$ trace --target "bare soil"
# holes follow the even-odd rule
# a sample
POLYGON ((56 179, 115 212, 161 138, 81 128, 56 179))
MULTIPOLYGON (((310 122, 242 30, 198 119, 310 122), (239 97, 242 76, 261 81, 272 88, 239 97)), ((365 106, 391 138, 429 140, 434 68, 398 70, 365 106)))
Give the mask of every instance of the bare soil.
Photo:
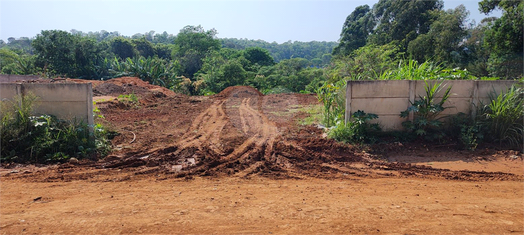
MULTIPOLYGON (((229 233, 309 233, 370 233, 435 234, 524 233, 524 166, 521 152, 490 148, 473 151, 461 151, 452 146, 390 143, 364 147, 341 144, 322 137, 322 130, 313 125, 300 125, 299 121, 309 116, 303 109, 319 104, 314 95, 296 94, 264 95, 250 87, 231 87, 216 95, 207 97, 189 97, 146 83, 134 77, 92 82, 96 104, 104 118, 97 120, 121 134, 113 139, 113 150, 108 157, 48 165, 27 165, 3 164, 0 170, 1 184, 0 199, 0 234, 32 233, 91 234, 138 233, 229 233), (122 94, 135 94, 140 98, 137 104, 117 98, 122 94)), ((93 81, 65 79, 54 82, 89 82, 93 81)))

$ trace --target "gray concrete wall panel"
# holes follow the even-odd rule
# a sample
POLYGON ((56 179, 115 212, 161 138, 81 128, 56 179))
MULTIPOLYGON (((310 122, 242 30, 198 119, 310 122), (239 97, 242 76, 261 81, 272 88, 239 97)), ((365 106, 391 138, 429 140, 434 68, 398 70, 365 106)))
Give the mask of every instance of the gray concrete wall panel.
MULTIPOLYGON (((373 122, 381 124, 384 130, 402 130, 402 122, 413 119, 413 114, 406 118, 399 118, 400 113, 408 108, 410 103, 418 99, 426 94, 425 90, 426 82, 419 80, 393 80, 391 81, 348 81, 346 91, 346 122, 350 120, 350 115, 358 110, 362 110, 367 113, 374 113, 380 117, 373 122)), ((439 117, 444 117, 461 112, 474 115, 478 106, 489 102, 489 94, 494 92, 499 94, 518 82, 516 81, 486 81, 464 80, 447 80, 443 81, 431 80, 427 82, 430 86, 438 82, 442 82, 446 86, 435 96, 438 102, 443 95, 447 87, 451 86, 451 93, 450 97, 444 106, 449 108, 440 114, 439 117)))

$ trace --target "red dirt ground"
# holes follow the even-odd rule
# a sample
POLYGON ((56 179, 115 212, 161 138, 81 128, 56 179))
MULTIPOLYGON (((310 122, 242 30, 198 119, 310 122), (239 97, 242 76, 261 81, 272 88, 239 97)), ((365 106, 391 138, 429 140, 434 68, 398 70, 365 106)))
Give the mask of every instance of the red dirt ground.
POLYGON ((441 234, 524 233, 524 167, 521 152, 486 149, 474 151, 460 151, 448 146, 426 146, 395 143, 363 147, 340 144, 322 137, 322 129, 297 123, 308 115, 303 108, 318 104, 315 95, 293 94, 264 95, 250 87, 231 87, 216 95, 207 97, 188 97, 144 82, 139 79, 126 77, 105 81, 59 80, 55 82, 93 82, 94 99, 104 118, 97 120, 121 134, 112 140, 114 149, 107 158, 51 165, 3 165, 0 169, 1 184, 0 199, 0 234, 27 233, 103 234, 110 233, 340 233, 437 233, 441 234), (137 105, 117 98, 121 94, 136 94, 139 98, 137 105))

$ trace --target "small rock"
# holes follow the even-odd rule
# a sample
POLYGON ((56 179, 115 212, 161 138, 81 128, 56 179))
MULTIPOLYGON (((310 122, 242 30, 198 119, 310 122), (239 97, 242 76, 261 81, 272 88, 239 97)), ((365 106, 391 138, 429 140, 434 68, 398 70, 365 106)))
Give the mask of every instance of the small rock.
POLYGON ((79 160, 73 157, 69 159, 69 163, 76 164, 80 163, 79 162, 79 160))

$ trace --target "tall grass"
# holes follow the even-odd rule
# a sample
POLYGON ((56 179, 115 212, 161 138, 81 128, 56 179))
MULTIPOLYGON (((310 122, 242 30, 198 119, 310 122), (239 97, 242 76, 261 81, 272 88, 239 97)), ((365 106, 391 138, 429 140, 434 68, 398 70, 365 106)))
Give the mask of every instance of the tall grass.
POLYGON ((429 61, 419 64, 416 60, 411 60, 405 61, 401 60, 398 65, 398 68, 393 70, 387 71, 381 74, 378 78, 380 80, 429 80, 440 79, 443 68, 438 64, 429 61))
POLYGON ((481 106, 480 115, 481 124, 487 129, 487 138, 492 141, 497 142, 501 145, 506 145, 512 148, 522 148, 523 142, 523 136, 524 126, 523 122, 524 110, 524 89, 514 86, 498 95, 494 92, 490 94, 490 103, 481 106))
POLYGON ((351 121, 347 123, 341 122, 337 123, 337 125, 329 130, 328 135, 331 138, 341 142, 357 144, 371 144, 375 143, 378 139, 378 133, 382 130, 378 123, 368 123, 371 121, 378 118, 377 114, 366 113, 363 111, 359 110, 353 113, 351 121))

